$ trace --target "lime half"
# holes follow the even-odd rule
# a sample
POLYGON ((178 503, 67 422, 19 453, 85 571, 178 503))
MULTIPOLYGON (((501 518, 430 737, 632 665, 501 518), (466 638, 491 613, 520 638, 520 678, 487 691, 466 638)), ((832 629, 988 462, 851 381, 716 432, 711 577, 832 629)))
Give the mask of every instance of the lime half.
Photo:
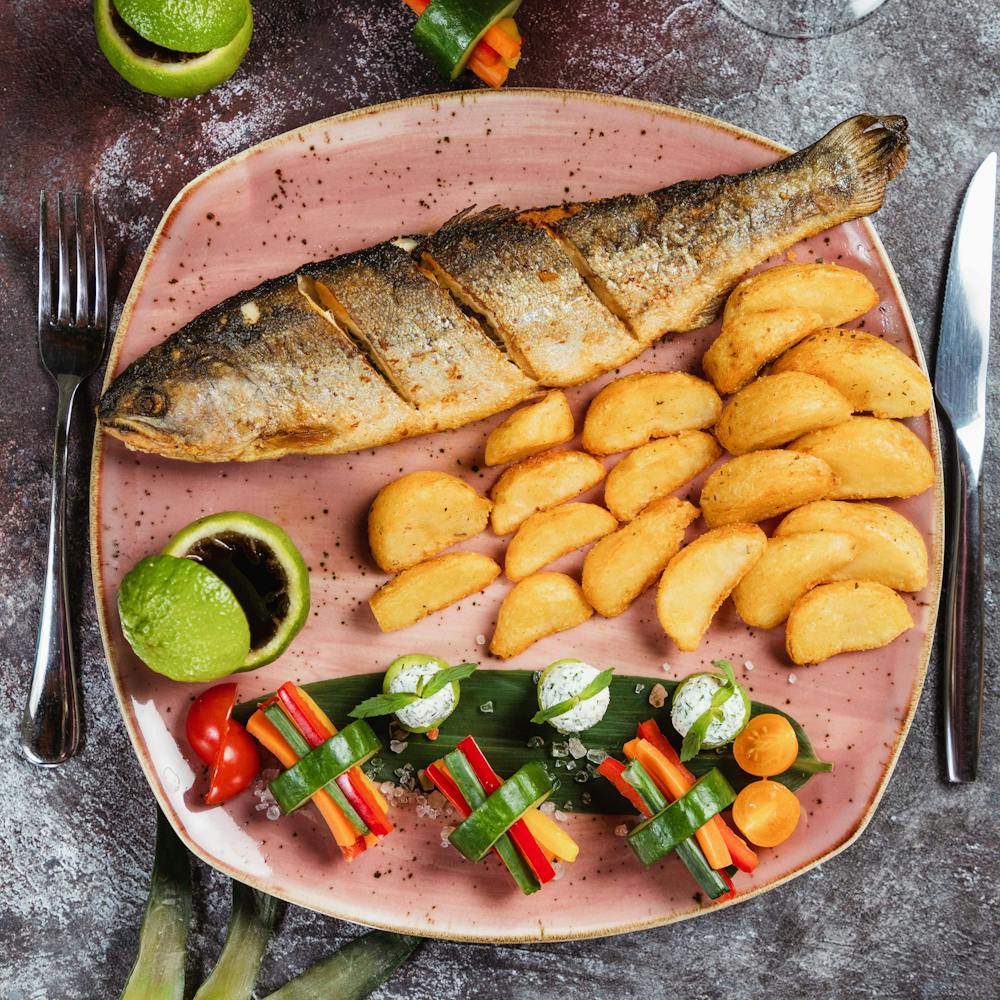
POLYGON ((125 576, 118 591, 118 608, 124 635, 136 653, 151 670, 176 680, 196 682, 214 680, 231 674, 245 662, 250 646, 250 633, 245 615, 231 589, 214 573, 192 561, 161 555, 144 558, 125 576))
POLYGON ((165 47, 145 38, 122 18, 110 0, 94 0, 95 31, 100 48, 114 69, 129 83, 140 90, 163 97, 190 97, 201 93, 228 79, 240 65, 249 45, 253 28, 252 14, 248 0, 242 0, 245 7, 245 18, 233 37, 223 45, 195 52, 165 47))
POLYGON ((225 46, 234 39, 249 15, 249 0, 113 0, 115 9, 125 23, 145 40, 163 48, 185 53, 200 53, 225 46))
POLYGON ((192 560, 215 573, 233 592, 249 623, 250 637, 249 652, 239 670, 251 670, 273 661, 284 651, 304 624, 309 613, 310 595, 308 567, 293 542, 279 525, 246 512, 224 512, 205 517, 183 528, 164 548, 164 554, 192 560))

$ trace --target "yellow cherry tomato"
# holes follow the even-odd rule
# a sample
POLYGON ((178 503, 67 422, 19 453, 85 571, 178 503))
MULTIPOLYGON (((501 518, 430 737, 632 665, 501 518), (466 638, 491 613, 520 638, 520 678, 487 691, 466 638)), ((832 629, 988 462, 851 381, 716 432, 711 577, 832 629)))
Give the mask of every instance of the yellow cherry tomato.
POLYGON ((783 716, 772 712, 753 717, 732 744, 735 761, 744 771, 759 777, 769 777, 783 773, 793 764, 798 755, 799 745, 792 724, 783 716))
POLYGON ((785 841, 794 831, 798 824, 801 810, 799 801, 794 793, 778 782, 762 779, 748 785, 740 791, 732 807, 733 820, 747 839, 758 847, 774 847, 785 841))

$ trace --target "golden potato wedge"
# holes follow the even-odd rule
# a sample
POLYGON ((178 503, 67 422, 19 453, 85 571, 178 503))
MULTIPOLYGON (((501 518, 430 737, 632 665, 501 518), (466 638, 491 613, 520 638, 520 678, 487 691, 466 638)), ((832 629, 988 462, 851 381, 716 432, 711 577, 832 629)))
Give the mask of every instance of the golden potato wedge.
POLYGON ((693 651, 697 649, 715 614, 737 584, 762 556, 767 546, 767 535, 754 524, 729 524, 705 533, 674 555, 665 568, 658 587, 656 601, 657 616, 663 629, 681 651, 693 651))
POLYGON ((789 307, 807 309, 819 315, 823 327, 839 326, 866 313, 878 303, 878 294, 869 279, 859 271, 833 263, 790 263, 772 267, 759 272, 742 281, 729 296, 724 311, 723 326, 727 317, 789 307))
POLYGON ((836 477, 828 462, 810 455, 782 450, 765 450, 753 452, 734 458, 711 473, 702 489, 700 501, 702 512, 709 527, 714 528, 725 524, 758 522, 810 502, 828 497, 836 487, 836 477))
POLYGON ((483 590, 500 574, 500 567, 492 558, 476 552, 461 551, 443 554, 405 570, 382 586, 369 600, 369 605, 381 630, 387 632, 403 628, 472 594, 483 590))
POLYGON ((875 503, 823 500, 808 504, 789 513, 775 529, 775 537, 784 537, 800 532, 829 532, 850 534, 858 544, 854 560, 830 575, 829 580, 857 579, 881 583, 895 590, 914 592, 923 589, 929 581, 929 564, 927 548, 923 538, 916 526, 904 516, 891 508, 875 503))
POLYGON ((764 365, 823 325, 822 317, 814 311, 793 306, 762 311, 730 314, 724 319, 720 334, 703 355, 702 368, 720 393, 729 394, 736 392, 749 382, 764 365))
POLYGON ((879 648, 887 645, 914 624, 906 604, 896 592, 882 584, 868 581, 846 580, 819 586, 800 597, 791 609, 786 625, 786 649, 791 660, 798 665, 818 663, 840 653, 879 648))
POLYGON ((557 390, 548 393, 538 402, 514 411, 488 434, 485 449, 485 465, 492 466, 518 461, 566 442, 575 435, 574 419, 565 394, 557 390))
POLYGON ((688 502, 669 496, 651 502, 633 521, 597 542, 588 553, 585 559, 582 577, 583 590, 590 604, 604 617, 613 617, 623 613, 634 600, 650 586, 682 545, 686 528, 699 516, 699 510, 688 502))
POLYGON ((837 478, 837 483, 826 495, 826 499, 860 499, 914 496, 930 488, 934 480, 934 465, 930 452, 920 439, 906 426, 894 420, 863 416, 856 416, 833 427, 806 434, 787 445, 792 451, 822 459, 832 468, 837 478))
POLYGON ((491 490, 494 506, 492 512, 492 526, 495 533, 502 536, 513 532, 534 512, 550 509, 581 494, 601 481, 606 473, 603 464, 592 456, 579 451, 566 450, 544 452, 511 466, 504 471, 491 490))
POLYGON ((375 562, 386 572, 395 572, 417 564, 461 540, 475 536, 485 529, 493 504, 465 482, 451 474, 435 471, 418 471, 403 476, 382 488, 376 496, 369 511, 368 522, 369 545, 375 562))
POLYGON ((833 426, 850 418, 852 413, 851 404, 843 394, 819 377, 799 372, 784 372, 765 376, 754 381, 726 402, 715 430, 716 437, 725 449, 735 455, 771 448, 783 444, 811 431, 833 426))
POLYGON ((830 580, 832 574, 850 563, 857 551, 857 544, 851 534, 829 531, 799 533, 769 539, 763 555, 741 580, 732 592, 733 601, 740 616, 747 625, 764 629, 774 628, 786 620, 795 601, 814 586, 830 580))
POLYGON ((509 579, 516 582, 534 573, 563 555, 576 550, 614 531, 618 525, 616 518, 601 506, 587 503, 568 503, 550 510, 537 512, 523 522, 509 544, 505 555, 505 573, 509 579))
POLYGON ((637 447, 651 440, 688 430, 710 427, 717 421, 722 405, 717 392, 708 382, 686 373, 675 372, 640 372, 620 378, 604 387, 590 403, 584 422, 582 441, 584 449, 595 455, 607 455, 637 447))
POLYGON ((648 443, 629 453, 614 466, 607 476, 604 494, 605 504, 619 521, 630 521, 653 500, 677 490, 717 460, 722 450, 712 435, 702 431, 692 430, 648 443))
POLYGON ((871 412, 875 417, 900 418, 916 416, 927 412, 932 403, 932 391, 929 379, 915 362, 882 338, 860 330, 824 329, 811 334, 780 357, 771 369, 772 373, 798 371, 818 376, 837 388, 850 402, 854 412, 871 412))
POLYGON ((531 575, 517 583, 504 599, 499 609, 496 628, 490 644, 490 652, 504 660, 517 655, 535 642, 549 635, 575 627, 590 618, 593 612, 579 584, 573 578, 561 573, 544 572, 531 575))

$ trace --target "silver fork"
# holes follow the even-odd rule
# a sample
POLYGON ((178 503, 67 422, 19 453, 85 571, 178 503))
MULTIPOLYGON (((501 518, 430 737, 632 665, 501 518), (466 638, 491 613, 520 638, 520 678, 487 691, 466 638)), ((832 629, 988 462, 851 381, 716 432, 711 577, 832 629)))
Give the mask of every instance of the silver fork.
POLYGON ((22 721, 21 740, 24 753, 32 763, 49 766, 64 762, 77 752, 82 726, 82 709, 69 623, 64 530, 67 449, 73 403, 78 386, 97 369, 103 356, 108 325, 106 263, 101 220, 95 196, 91 198, 93 217, 94 308, 89 310, 87 255, 79 192, 73 196, 73 234, 75 246, 75 312, 71 300, 70 228, 61 191, 56 200, 58 239, 58 284, 56 310, 52 309, 52 281, 47 234, 47 200, 44 192, 40 195, 38 331, 41 360, 58 387, 46 572, 31 687, 22 721))

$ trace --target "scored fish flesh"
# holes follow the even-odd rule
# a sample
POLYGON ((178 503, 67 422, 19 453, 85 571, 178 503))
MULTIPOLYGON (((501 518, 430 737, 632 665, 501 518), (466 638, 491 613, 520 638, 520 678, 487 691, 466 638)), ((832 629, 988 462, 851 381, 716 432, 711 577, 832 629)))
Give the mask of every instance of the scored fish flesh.
POLYGON ((464 424, 501 411, 547 387, 577 384, 632 360, 664 334, 692 330, 712 320, 728 291, 752 268, 802 239, 880 208, 887 184, 905 165, 908 140, 904 117, 861 115, 843 122, 815 144, 778 162, 744 174, 684 182, 656 191, 522 212, 498 208, 455 218, 436 233, 305 265, 299 271, 238 294, 200 315, 127 367, 109 386, 97 408, 102 429, 134 449, 192 461, 247 461, 297 453, 345 453, 464 424))

